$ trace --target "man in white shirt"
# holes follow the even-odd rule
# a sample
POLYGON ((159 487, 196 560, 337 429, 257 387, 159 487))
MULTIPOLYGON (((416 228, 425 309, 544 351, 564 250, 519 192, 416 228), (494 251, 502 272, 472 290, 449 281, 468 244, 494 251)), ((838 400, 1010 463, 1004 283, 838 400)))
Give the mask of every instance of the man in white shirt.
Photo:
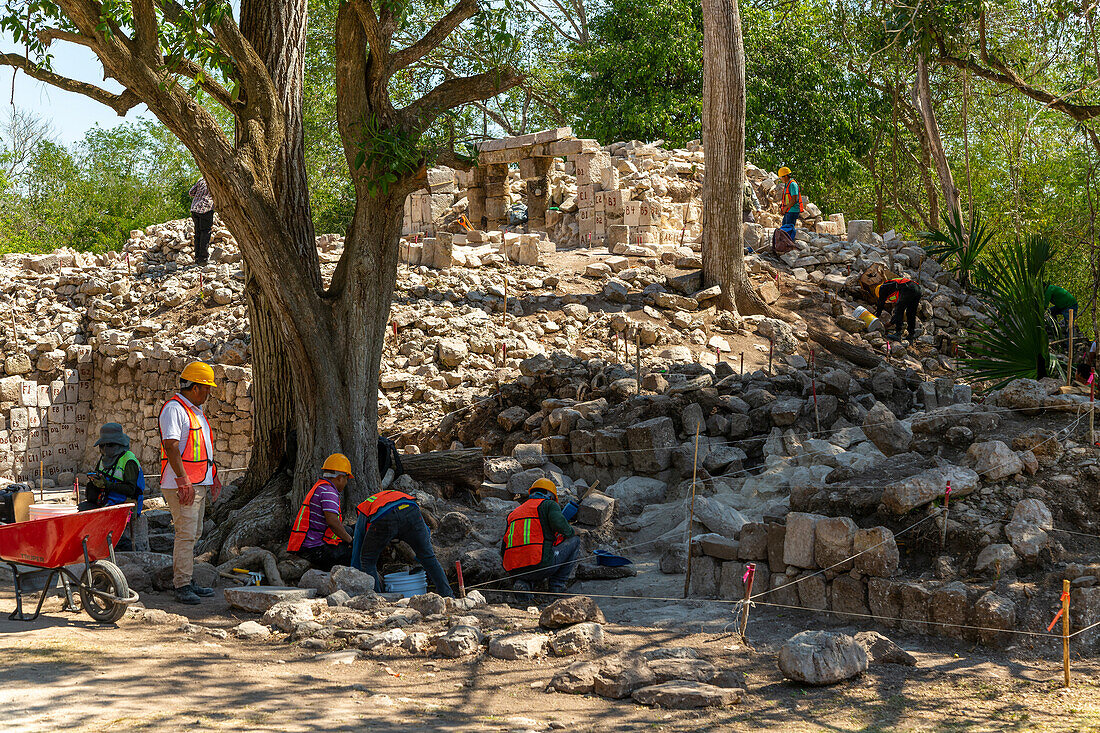
POLYGON ((221 485, 213 459, 213 442, 209 425, 201 407, 215 386, 213 369, 203 362, 192 362, 182 370, 180 391, 166 402, 160 411, 159 422, 161 441, 161 489, 172 515, 175 532, 173 555, 173 580, 177 601, 192 605, 200 603, 200 597, 214 596, 214 589, 197 586, 192 582, 195 543, 201 535, 206 497, 215 502, 220 494, 221 485))

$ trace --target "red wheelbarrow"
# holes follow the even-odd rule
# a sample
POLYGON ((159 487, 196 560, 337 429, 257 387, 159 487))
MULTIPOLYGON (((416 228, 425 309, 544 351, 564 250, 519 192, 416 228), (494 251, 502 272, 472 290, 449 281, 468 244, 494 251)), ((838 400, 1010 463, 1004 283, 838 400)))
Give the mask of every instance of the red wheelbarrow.
POLYGON ((138 594, 129 589, 125 576, 115 562, 114 537, 120 537, 135 504, 127 503, 94 510, 4 525, 0 525, 0 559, 11 567, 15 583, 16 609, 8 616, 9 620, 33 621, 38 617, 45 599, 56 586, 56 579, 60 577, 66 599, 64 610, 75 611, 72 588, 77 587, 83 608, 95 621, 112 624, 123 616, 128 605, 138 601, 138 594), (43 588, 34 615, 25 616, 22 605, 25 584, 43 588), (79 577, 69 567, 83 562, 83 571, 79 577), (48 575, 44 587, 37 584, 43 575, 48 575))

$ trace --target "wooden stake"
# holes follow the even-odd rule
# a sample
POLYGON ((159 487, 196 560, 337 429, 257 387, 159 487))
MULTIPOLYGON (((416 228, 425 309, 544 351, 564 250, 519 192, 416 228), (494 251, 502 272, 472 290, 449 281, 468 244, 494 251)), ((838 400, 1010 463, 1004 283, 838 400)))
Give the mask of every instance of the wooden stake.
POLYGON ((749 612, 749 606, 756 568, 756 564, 751 562, 746 564, 746 570, 747 578, 744 579, 744 594, 740 626, 740 635, 744 638, 747 628, 747 624, 749 612))
POLYGON ((1064 686, 1069 688, 1071 679, 1070 667, 1069 646, 1070 619, 1069 614, 1070 592, 1070 581, 1064 578, 1063 583, 1062 605, 1063 649, 1064 686))
POLYGON ((687 553, 687 562, 686 573, 683 597, 687 599, 690 584, 692 561, 691 545, 692 525, 694 513, 694 503, 696 487, 697 466, 700 423, 697 422, 695 440, 692 486, 689 515, 687 526, 687 541, 686 545, 687 553))
POLYGON ((949 480, 946 485, 944 500, 944 508, 943 525, 941 533, 941 552, 945 546, 946 541, 949 512, 949 499, 951 492, 951 486, 949 480))
POLYGON ((1090 411, 1089 418, 1090 444, 1096 445, 1095 426, 1094 398, 1095 390, 1095 373, 1089 377, 1090 393, 1090 411))
POLYGON ((637 385, 637 394, 641 395, 641 383, 642 379, 640 353, 640 333, 637 329, 635 332, 635 362, 637 385))
POLYGON ((44 478, 43 461, 44 460, 40 459, 39 488, 40 498, 40 502, 44 496, 44 478))
POLYGON ((743 378, 744 370, 744 351, 740 352, 740 376, 742 376, 743 378))
POLYGON ((503 300, 503 305, 502 320, 501 325, 502 329, 506 329, 507 308, 508 292, 507 280, 505 277, 504 282, 503 291, 504 295, 503 300))
POLYGON ((772 366, 773 362, 774 342, 772 339, 769 339, 769 358, 768 371, 769 377, 773 376, 772 366))
MULTIPOLYGON (((1073 338, 1074 316, 1073 310, 1067 311, 1068 334, 1067 357, 1067 386, 1072 385, 1072 380, 1074 372, 1073 355, 1073 338)), ((1068 685, 1068 677, 1067 679, 1067 687, 1068 685)))
POLYGON ((457 580, 459 588, 459 598, 465 598, 466 596, 462 568, 460 560, 456 560, 455 564, 457 580))

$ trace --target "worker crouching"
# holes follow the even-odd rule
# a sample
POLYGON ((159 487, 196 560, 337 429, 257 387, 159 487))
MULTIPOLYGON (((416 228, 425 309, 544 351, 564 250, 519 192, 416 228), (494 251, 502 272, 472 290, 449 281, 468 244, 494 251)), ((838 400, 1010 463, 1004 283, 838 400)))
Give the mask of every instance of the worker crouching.
POLYGON ((352 476, 350 462, 346 456, 338 453, 328 456, 322 468, 322 478, 316 482, 305 496, 293 523, 287 549, 305 559, 314 567, 327 572, 335 565, 350 565, 353 539, 343 524, 341 509, 341 495, 352 476))
POLYGON ((526 501, 508 515, 505 534, 501 547, 503 567, 514 580, 514 588, 521 593, 528 593, 535 582, 548 578, 549 592, 560 593, 564 591, 575 570, 578 561, 580 542, 573 529, 565 518, 557 501, 557 491, 554 483, 543 477, 532 484, 526 501))
MULTIPOLYGON (((130 440, 119 423, 106 423, 101 427, 100 436, 95 445, 100 449, 100 457, 94 469, 88 473, 88 481, 85 487, 85 498, 78 506, 79 512, 131 502, 135 505, 131 519, 135 519, 140 515, 145 491, 145 478, 137 458, 130 448, 130 440)), ((120 551, 133 550, 131 523, 130 536, 120 537, 115 547, 120 551)))
POLYGON ((423 567, 436 592, 443 597, 454 597, 453 593, 442 567, 436 557, 431 541, 430 531, 413 496, 395 490, 383 490, 373 495, 357 506, 359 514, 353 538, 351 566, 369 574, 374 578, 376 591, 384 591, 383 582, 377 570, 377 562, 388 544, 395 539, 401 540, 411 547, 419 564, 423 567))
POLYGON ((894 313, 890 323, 895 329, 893 334, 887 334, 887 338, 893 340, 901 340, 903 325, 907 325, 910 340, 915 340, 921 335, 921 331, 916 327, 916 319, 917 309, 922 298, 922 291, 919 284, 908 278, 902 278, 887 280, 879 285, 875 290, 877 299, 875 317, 880 317, 882 311, 887 303, 894 303, 894 313))

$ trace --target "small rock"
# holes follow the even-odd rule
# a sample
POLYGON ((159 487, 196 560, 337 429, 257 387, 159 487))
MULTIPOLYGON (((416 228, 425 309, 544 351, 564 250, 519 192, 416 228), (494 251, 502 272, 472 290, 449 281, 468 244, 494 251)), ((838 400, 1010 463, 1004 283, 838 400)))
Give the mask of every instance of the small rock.
POLYGON ((443 657, 456 658, 473 654, 477 652, 483 639, 481 631, 471 626, 459 625, 453 627, 443 634, 437 637, 435 641, 436 649, 443 657))
POLYGON ((854 638, 845 634, 822 631, 804 631, 792 637, 781 647, 778 659, 779 668, 786 677, 800 683, 812 685, 828 685, 856 677, 867 669, 868 659, 866 651, 854 638))
POLYGON ((871 664, 896 664, 910 666, 916 666, 916 658, 882 634, 876 631, 863 631, 856 634, 854 638, 864 649, 871 664))
POLYGON ((550 642, 553 653, 558 656, 567 656, 581 653, 596 648, 602 647, 604 640, 603 628, 599 623, 585 622, 577 624, 562 631, 555 635, 550 642))
POLYGON ((255 621, 249 620, 242 623, 232 629, 238 638, 254 640, 261 640, 270 637, 271 633, 269 628, 255 621))
POLYGON ((605 623, 605 617, 593 599, 586 596, 573 596, 560 599, 552 603, 543 610, 540 616, 539 623, 543 628, 556 629, 571 625, 590 621, 598 623, 605 623))
POLYGON ((544 655, 548 644, 550 640, 548 636, 543 634, 520 633, 496 637, 491 640, 488 649, 489 655, 496 658, 509 660, 534 659, 544 655))
POLYGON ((723 688, 695 681, 676 680, 644 687, 634 691, 631 696, 634 701, 644 705, 653 705, 673 709, 693 709, 707 707, 719 707, 742 702, 745 691, 735 688, 723 688))

